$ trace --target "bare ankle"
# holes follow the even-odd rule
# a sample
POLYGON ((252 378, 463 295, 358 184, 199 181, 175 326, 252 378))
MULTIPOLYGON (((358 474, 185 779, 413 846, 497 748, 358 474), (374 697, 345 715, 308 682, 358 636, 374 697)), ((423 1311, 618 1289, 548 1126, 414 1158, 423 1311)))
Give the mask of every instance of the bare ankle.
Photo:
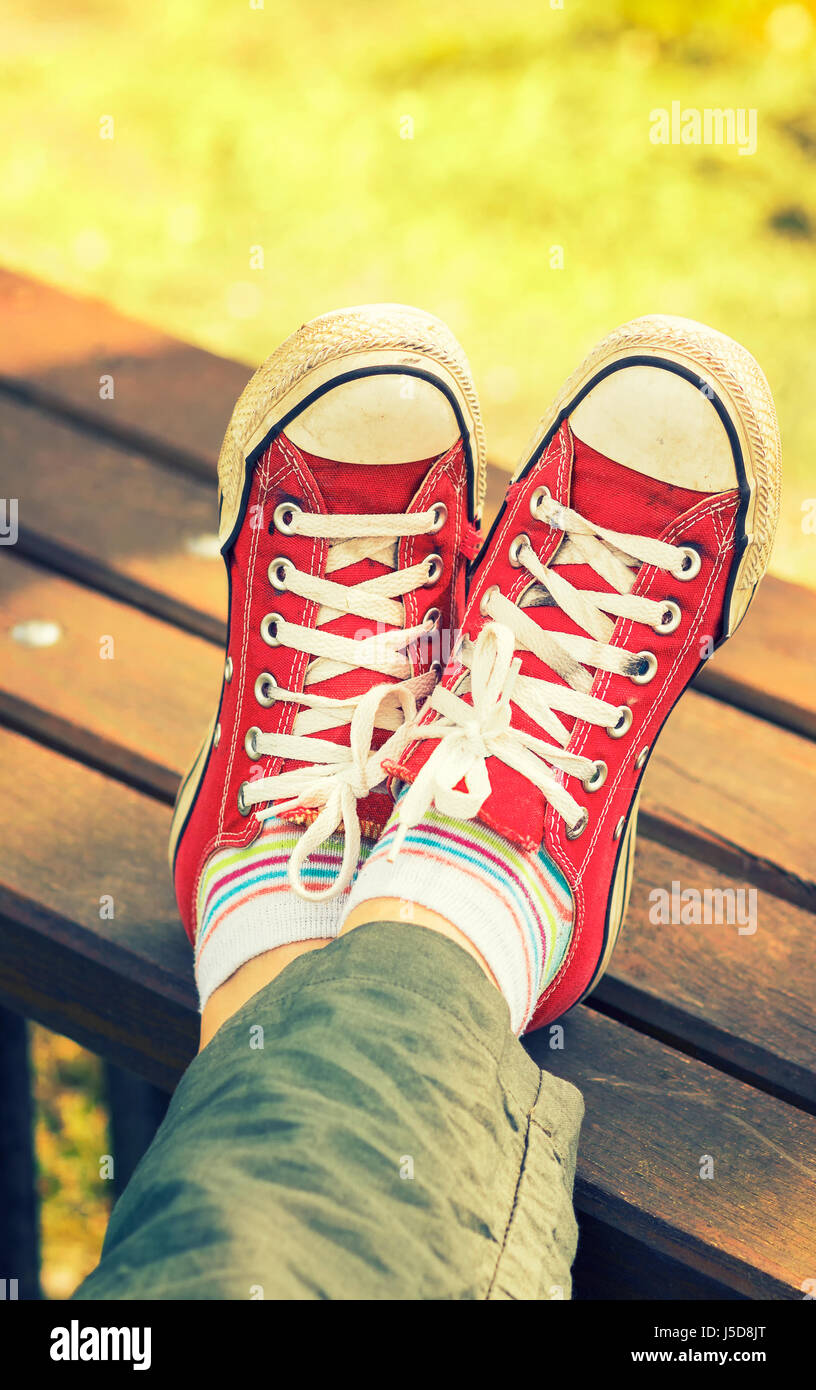
POLYGON ((321 938, 284 944, 262 953, 246 962, 210 995, 202 1011, 199 1051, 203 1050, 221 1026, 231 1017, 256 993, 274 980, 292 961, 305 953, 326 946, 332 938, 321 938))

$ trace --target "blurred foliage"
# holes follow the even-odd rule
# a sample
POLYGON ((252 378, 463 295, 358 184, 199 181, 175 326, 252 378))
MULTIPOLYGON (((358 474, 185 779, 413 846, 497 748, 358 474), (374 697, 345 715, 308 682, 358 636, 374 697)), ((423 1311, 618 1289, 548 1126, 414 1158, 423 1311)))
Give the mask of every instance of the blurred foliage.
POLYGON ((74 289, 99 294, 125 310, 212 349, 256 362, 303 319, 346 303, 382 299, 416 302, 448 318, 470 351, 483 399, 493 459, 510 467, 558 385, 596 338, 624 319, 653 310, 707 320, 745 342, 765 366, 778 402, 786 447, 785 510, 773 565, 778 572, 814 582, 812 538, 801 531, 802 502, 812 494, 816 417, 806 407, 808 351, 815 299, 816 0, 779 4, 769 0, 562 0, 522 0, 512 5, 419 0, 276 3, 272 0, 167 0, 158 8, 133 0, 71 0, 57 11, 42 0, 8 0, 0 24, 0 109, 9 135, 0 158, 4 207, 0 240, 1 262, 74 289), (745 158, 734 147, 656 146, 649 142, 650 110, 682 106, 757 108, 759 151, 745 158), (102 115, 114 115, 115 140, 98 138, 102 115), (550 269, 550 246, 564 247, 564 269, 550 269), (251 247, 263 247, 264 269, 250 269, 251 247))
MULTIPOLYGON (((785 445, 786 488, 773 568, 784 575, 814 584, 813 538, 802 531, 802 503, 815 493, 816 421, 807 384, 816 300, 816 0, 793 4, 762 0, 581 0, 454 3, 450 0, 265 1, 167 0, 159 7, 136 0, 7 0, 0 21, 0 114, 6 134, 0 154, 0 263, 108 300, 121 309, 203 346, 256 363, 301 321, 334 306, 372 300, 415 302, 447 318, 470 352, 485 410, 492 459, 510 467, 559 384, 595 339, 626 318, 655 310, 703 319, 742 340, 762 362, 777 399, 785 445), (745 158, 734 148, 650 144, 650 111, 676 100, 684 106, 758 109, 759 151, 745 158), (100 117, 114 116, 115 140, 99 139, 100 117), (550 269, 552 246, 564 247, 564 269, 550 269), (264 269, 250 269, 251 247, 263 247, 264 269)), ((95 1170, 104 1141, 97 1065, 69 1044, 36 1032, 41 1078, 39 1149, 43 1175, 47 1286, 62 1293, 95 1261, 105 1208, 95 1170)))
POLYGON ((45 1298, 66 1299, 97 1262, 111 1206, 111 1183, 100 1178, 100 1158, 110 1152, 104 1098, 104 1077, 101 1061, 73 1042, 33 1024, 30 1029, 32 1069, 35 1077, 36 1151, 40 1208, 42 1257, 41 1280, 45 1298))

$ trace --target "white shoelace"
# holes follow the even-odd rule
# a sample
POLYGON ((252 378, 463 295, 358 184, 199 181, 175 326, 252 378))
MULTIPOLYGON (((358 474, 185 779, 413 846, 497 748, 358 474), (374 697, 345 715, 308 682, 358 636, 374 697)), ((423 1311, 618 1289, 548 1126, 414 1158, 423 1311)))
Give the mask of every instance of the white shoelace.
POLYGON ((286 533, 329 540, 326 575, 368 558, 389 566, 393 572, 349 586, 298 570, 290 559, 273 560, 268 568, 271 584, 319 605, 314 628, 291 623, 272 613, 262 623, 270 645, 282 645, 310 656, 302 692, 280 688, 267 671, 258 676, 255 689, 260 703, 293 702, 306 708, 296 716, 291 733, 266 733, 254 726, 245 735, 250 757, 272 756, 303 761, 310 765, 243 783, 238 798, 243 810, 262 802, 275 802, 254 813, 261 822, 288 810, 322 808, 300 838, 288 866, 289 885, 303 898, 316 901, 330 899, 350 884, 360 855, 361 827, 356 804, 383 781, 382 759, 400 756, 419 702, 432 690, 439 671, 414 676, 405 648, 434 628, 433 620, 405 629, 404 596, 427 585, 438 556, 399 571, 397 561, 399 539, 437 532, 447 515, 442 503, 420 513, 328 516, 284 504, 276 511, 276 525, 286 533), (321 890, 308 890, 300 873, 305 860, 342 824, 345 830, 343 857, 337 879, 321 890), (339 699, 308 691, 308 686, 360 667, 396 678, 396 682, 378 683, 361 696, 339 699), (343 613, 397 628, 358 639, 320 631, 326 624, 343 613), (349 724, 349 746, 308 736, 349 724), (371 749, 376 729, 391 734, 378 750, 371 749))
POLYGON ((388 857, 393 861, 409 828, 419 823, 433 804, 443 814, 466 819, 475 817, 492 791, 486 761, 492 755, 530 780, 567 824, 567 834, 574 838, 583 831, 589 817, 556 775, 558 771, 599 787, 606 775, 605 765, 566 750, 570 735, 557 712, 594 723, 620 736, 632 722, 629 707, 612 705, 589 694, 595 676, 587 667, 622 674, 642 683, 652 679, 658 664, 653 652, 632 653, 608 644, 619 616, 668 632, 676 627, 680 612, 674 600, 660 601, 631 595, 639 562, 653 565, 683 582, 699 571, 700 556, 692 549, 601 527, 554 501, 544 487, 534 494, 531 514, 565 533, 552 564, 587 564, 616 590, 612 593, 580 590, 539 561, 525 534, 513 541, 513 564, 526 569, 533 581, 516 607, 494 587, 484 593, 481 608, 488 620, 474 644, 465 638, 454 657, 466 669, 454 692, 438 685, 427 703, 441 716, 413 728, 410 739, 439 739, 438 745, 397 804, 399 827, 388 857), (590 636, 543 631, 523 609, 542 602, 558 606, 590 636), (530 651, 566 683, 562 684, 520 674, 521 659, 515 652, 530 651), (525 712, 555 744, 512 726, 512 703, 525 712), (470 689, 472 705, 461 697, 470 689), (466 792, 454 789, 464 779, 466 792))

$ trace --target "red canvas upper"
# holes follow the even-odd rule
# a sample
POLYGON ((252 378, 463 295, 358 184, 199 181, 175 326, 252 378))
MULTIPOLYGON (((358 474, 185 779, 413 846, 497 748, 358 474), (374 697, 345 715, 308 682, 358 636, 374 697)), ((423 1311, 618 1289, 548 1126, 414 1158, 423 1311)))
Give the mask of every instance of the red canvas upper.
MULTIPOLYGON (((732 562, 739 491, 705 494, 664 483, 615 463, 577 440, 566 420, 529 473, 510 487, 502 516, 472 579, 462 631, 474 641, 487 620, 480 611, 481 597, 495 584, 513 602, 533 582, 527 569, 511 567, 507 553, 514 538, 524 532, 544 565, 557 553, 564 532, 530 515, 530 497, 545 484, 554 499, 602 527, 698 548, 703 560, 696 578, 681 582, 654 566, 641 564, 631 594, 679 602, 682 618, 674 633, 659 633, 651 626, 619 617, 610 643, 634 654, 647 649, 658 657, 658 672, 650 683, 638 686, 626 675, 597 671, 590 694, 616 705, 628 705, 634 714, 631 729, 622 739, 611 738, 603 727, 565 714, 558 715, 570 731, 569 750, 607 763, 606 783, 596 792, 586 791, 577 777, 556 773, 591 819, 584 834, 569 840, 564 819, 554 811, 539 788, 495 756, 486 759, 491 789, 478 818, 527 851, 544 847, 565 874, 574 898, 574 928, 566 959, 541 1000, 530 1027, 558 1016, 586 991, 601 954, 609 894, 621 840, 612 834, 620 818, 627 816, 642 772, 635 765, 636 756, 654 741, 670 709, 721 632, 724 600, 732 562)), ((414 742, 389 770, 400 780, 412 782, 438 744, 434 738, 414 742)), ((558 606, 525 607, 525 614, 548 631, 583 633, 558 606)), ((589 565, 572 564, 559 568, 577 589, 613 591, 589 565)), ((564 681, 529 651, 522 651, 521 673, 564 685, 564 681)), ((523 709, 512 704, 512 725, 553 743, 523 709)), ((445 672, 442 685, 452 688, 463 671, 453 658, 445 672)), ((421 721, 427 725, 436 715, 429 708, 421 721)))
MULTIPOLYGON (((197 883, 206 861, 215 850, 250 843, 262 830, 255 815, 242 816, 236 804, 241 783, 304 765, 278 756, 250 760, 243 743, 248 729, 256 725, 266 733, 290 733, 300 707, 279 701, 264 709, 254 698, 255 681, 264 670, 289 691, 301 691, 311 656, 282 645, 270 647, 260 635, 261 620, 272 611, 301 626, 314 627, 319 604, 273 587, 266 573, 272 559, 290 559, 300 571, 323 577, 330 541, 282 533, 273 526, 273 515, 280 502, 292 502, 308 512, 330 514, 415 513, 442 502, 448 508, 445 524, 436 533, 405 538, 399 542, 398 567, 404 569, 435 553, 443 559, 439 581, 405 595, 405 627, 419 626, 428 610, 439 608, 442 617, 433 638, 414 644, 409 653, 413 674, 419 674, 447 655, 438 638, 459 624, 464 607, 467 556, 474 551, 475 532, 467 517, 467 475, 462 441, 441 456, 408 464, 374 465, 339 463, 309 455, 280 433, 255 466, 246 508, 235 541, 225 555, 230 584, 228 655, 234 668, 231 681, 224 681, 219 712, 220 742, 210 752, 207 767, 178 847, 174 871, 178 902, 188 936, 194 938, 197 883)), ((311 692, 342 698, 361 695, 375 684, 394 683, 397 678, 358 668, 310 685, 311 692)), ((357 803, 363 832, 374 837, 382 829, 393 802, 384 787, 357 803)), ((358 638, 379 630, 376 623, 350 613, 333 618, 320 631, 358 638)), ((352 585, 390 571, 375 560, 361 560, 331 574, 331 581, 352 585)), ((316 743, 315 761, 319 761, 319 738, 349 745, 349 725, 311 734, 316 743)), ((298 811, 292 817, 302 821, 313 819, 316 811, 298 811)), ((386 736, 377 731, 373 746, 378 747, 386 736)))

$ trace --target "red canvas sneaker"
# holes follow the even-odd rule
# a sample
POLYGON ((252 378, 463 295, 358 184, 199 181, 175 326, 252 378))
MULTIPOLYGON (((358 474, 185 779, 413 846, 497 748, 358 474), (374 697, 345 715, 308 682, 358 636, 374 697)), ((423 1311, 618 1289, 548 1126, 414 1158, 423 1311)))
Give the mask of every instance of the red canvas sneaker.
POLYGON ((573 898, 573 932, 560 967, 540 998, 529 1027, 551 1022, 590 991, 608 964, 629 899, 640 782, 666 716, 713 648, 736 631, 766 567, 777 518, 779 487, 779 438, 772 398, 763 374, 745 349, 711 329, 677 318, 647 317, 625 325, 599 344, 568 383, 515 476, 479 560, 471 583, 461 639, 403 754, 386 765, 396 779, 411 784, 398 805, 399 828, 389 858, 397 854, 401 835, 434 805, 444 815, 477 818, 524 850, 544 849, 564 874, 573 898))
POLYGON ((178 796, 169 845, 178 902, 188 935, 195 940, 197 891, 203 868, 214 851, 247 846, 272 816, 308 826, 289 865, 289 883, 303 898, 328 898, 346 886, 357 864, 361 833, 376 838, 392 808, 379 760, 404 748, 406 723, 433 688, 448 655, 442 641, 462 620, 467 562, 478 549, 477 530, 485 486, 483 435, 475 392, 462 349, 440 320, 397 304, 340 310, 306 324, 280 347, 255 374, 237 403, 219 458, 220 539, 229 579, 229 626, 223 681, 215 717, 178 796), (306 859, 340 826, 346 827, 341 879, 315 892, 303 880, 306 859))

